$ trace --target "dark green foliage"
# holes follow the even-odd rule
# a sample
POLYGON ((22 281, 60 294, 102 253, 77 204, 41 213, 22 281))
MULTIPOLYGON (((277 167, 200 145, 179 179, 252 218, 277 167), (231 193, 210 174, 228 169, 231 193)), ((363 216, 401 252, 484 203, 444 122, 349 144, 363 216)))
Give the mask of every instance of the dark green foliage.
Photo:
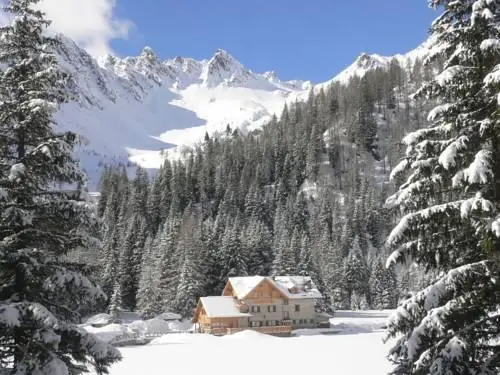
POLYGON ((403 302, 396 315, 389 321, 388 334, 398 340, 389 354, 395 365, 394 374, 476 374, 491 375, 500 373, 500 327, 499 322, 500 288, 498 283, 500 238, 500 131, 498 119, 498 104, 500 51, 497 47, 500 40, 500 5, 498 1, 481 0, 471 1, 431 0, 430 4, 443 12, 430 29, 437 47, 432 58, 439 62, 436 76, 431 76, 417 92, 416 96, 437 101, 437 105, 429 114, 430 126, 406 136, 406 155, 393 174, 402 176, 403 182, 398 191, 387 201, 404 215, 389 237, 388 242, 395 250, 389 259, 390 263, 407 263, 411 260, 437 276, 429 280, 429 285, 403 302))
POLYGON ((104 298, 102 291, 81 272, 80 265, 71 264, 65 256, 72 250, 84 251, 99 245, 93 234, 98 223, 84 197, 85 178, 73 153, 78 141, 77 136, 70 132, 56 133, 52 117, 59 106, 69 98, 65 89, 66 77, 58 67, 56 56, 51 53, 57 41, 44 35, 50 23, 36 7, 37 0, 9 0, 3 10, 14 18, 12 23, 0 28, 0 137, 0 343, 0 372, 7 374, 76 374, 87 370, 88 365, 93 366, 98 373, 107 373, 108 366, 120 358, 119 352, 107 344, 101 343, 75 325, 81 321, 80 312, 99 304, 104 298))

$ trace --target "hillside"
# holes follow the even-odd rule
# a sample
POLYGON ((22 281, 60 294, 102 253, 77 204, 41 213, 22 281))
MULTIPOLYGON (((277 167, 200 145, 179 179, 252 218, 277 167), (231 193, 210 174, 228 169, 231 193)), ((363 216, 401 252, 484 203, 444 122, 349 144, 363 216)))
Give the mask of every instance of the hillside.
MULTIPOLYGON (((210 135, 224 131, 228 125, 245 133, 260 128, 282 110, 284 104, 305 100, 313 87, 315 92, 336 82, 347 83, 353 76, 362 76, 368 71, 378 68, 388 69, 393 58, 363 54, 352 65, 329 81, 315 85, 308 81, 282 81, 273 72, 257 73, 251 71, 224 50, 218 50, 208 59, 199 61, 186 57, 178 57, 163 61, 147 46, 139 56, 121 58, 106 56, 95 60, 71 40, 62 36, 58 53, 62 65, 72 76, 71 87, 75 100, 64 105, 56 117, 63 127, 81 134, 88 142, 81 153, 82 162, 90 177, 91 182, 95 182, 101 171, 99 166, 104 163, 126 163, 130 161, 147 168, 158 168, 163 158, 163 150, 178 146, 192 145, 202 139, 207 131, 210 135)), ((426 47, 422 46, 407 54, 395 57, 402 66, 412 66, 416 58, 425 55, 426 47)))

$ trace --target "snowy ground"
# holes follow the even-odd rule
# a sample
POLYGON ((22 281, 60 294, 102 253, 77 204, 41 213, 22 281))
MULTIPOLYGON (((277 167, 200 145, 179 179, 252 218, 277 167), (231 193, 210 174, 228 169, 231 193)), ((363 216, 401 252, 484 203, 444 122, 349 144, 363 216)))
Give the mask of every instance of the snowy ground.
POLYGON ((179 333, 169 334, 159 338, 144 346, 119 348, 124 359, 111 368, 110 375, 135 375, 139 374, 158 375, 168 373, 178 375, 198 375, 202 373, 224 375, 254 375, 258 373, 282 373, 288 375, 334 373, 338 375, 346 375, 387 374, 392 365, 385 358, 390 346, 382 343, 383 329, 388 312, 370 311, 361 312, 337 312, 336 317, 332 319, 332 326, 339 329, 339 333, 328 335, 304 335, 299 332, 297 336, 289 338, 279 338, 262 334, 252 331, 244 331, 231 336, 215 337, 210 335, 179 333))

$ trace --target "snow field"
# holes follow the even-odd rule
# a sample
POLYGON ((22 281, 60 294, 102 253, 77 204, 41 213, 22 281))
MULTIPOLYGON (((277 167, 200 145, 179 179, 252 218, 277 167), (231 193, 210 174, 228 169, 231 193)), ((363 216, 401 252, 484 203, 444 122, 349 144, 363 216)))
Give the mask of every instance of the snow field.
POLYGON ((385 324, 387 312, 339 312, 339 316, 332 319, 332 326, 343 325, 347 328, 336 335, 300 335, 295 337, 283 338, 266 335, 252 331, 245 331, 229 336, 218 337, 202 334, 172 333, 154 340, 149 345, 120 348, 124 360, 111 367, 110 375, 134 375, 141 374, 156 375, 168 373, 178 375, 212 374, 225 375, 247 375, 279 373, 288 375, 334 373, 338 375, 369 375, 386 374, 392 367, 385 357, 391 345, 382 343, 383 331, 378 329, 385 324))

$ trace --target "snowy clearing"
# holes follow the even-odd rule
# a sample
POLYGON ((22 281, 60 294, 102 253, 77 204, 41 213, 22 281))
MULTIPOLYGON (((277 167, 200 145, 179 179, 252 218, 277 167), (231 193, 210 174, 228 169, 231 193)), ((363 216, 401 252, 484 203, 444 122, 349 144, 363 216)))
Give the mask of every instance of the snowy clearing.
POLYGON ((321 373, 335 369, 336 374, 347 375, 386 374, 391 369, 391 365, 385 357, 390 346, 382 343, 383 331, 379 328, 385 325, 388 311, 361 311, 359 312, 339 312, 332 320, 332 327, 343 327, 342 332, 331 335, 300 335, 289 338, 280 338, 266 335, 251 331, 245 331, 229 336, 219 337, 203 334, 174 333, 163 336, 144 346, 128 347, 120 348, 124 360, 111 367, 110 375, 134 375, 142 373, 150 375, 169 373, 177 375, 187 375, 205 373, 210 374, 227 375, 236 373, 240 375, 255 374, 257 362, 259 369, 264 369, 265 373, 283 373, 289 375, 309 373, 321 373))

